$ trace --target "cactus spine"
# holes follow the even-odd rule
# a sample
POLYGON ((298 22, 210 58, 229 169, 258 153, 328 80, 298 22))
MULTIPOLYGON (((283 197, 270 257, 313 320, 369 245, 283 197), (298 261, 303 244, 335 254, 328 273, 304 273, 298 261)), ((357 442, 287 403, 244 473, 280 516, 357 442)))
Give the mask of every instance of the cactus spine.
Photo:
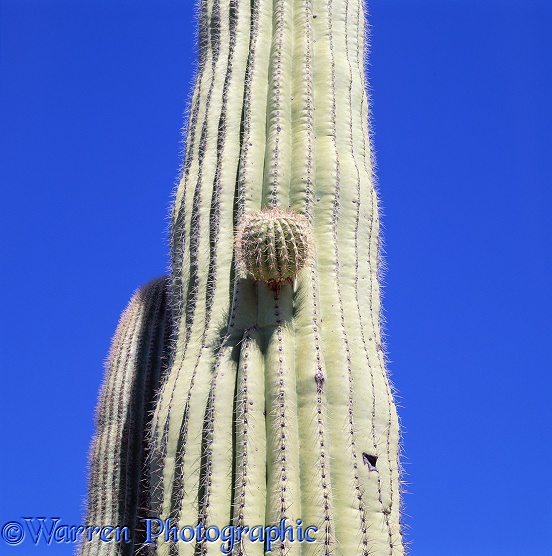
MULTIPOLYGON (((380 326, 378 201, 375 193, 364 68, 365 19, 361 0, 201 0, 198 73, 189 116, 184 167, 173 209, 171 229, 171 303, 174 315, 174 336, 170 366, 164 374, 150 425, 148 480, 151 484, 150 506, 140 510, 177 526, 276 525, 285 519, 319 527, 314 544, 284 540, 272 549, 282 555, 391 556, 404 553, 400 524, 399 425, 385 366, 380 326), (290 211, 308 225, 308 257, 288 276, 243 275, 238 268, 245 255, 234 249, 235 232, 254 222, 259 210, 290 211)), ((220 554, 221 543, 167 543, 159 541, 155 550, 160 556, 220 554)), ((265 554, 265 547, 246 538, 235 544, 233 555, 265 554)), ((282 250, 295 250, 293 233, 283 234, 282 250)), ((251 236, 263 236, 262 224, 251 236)))

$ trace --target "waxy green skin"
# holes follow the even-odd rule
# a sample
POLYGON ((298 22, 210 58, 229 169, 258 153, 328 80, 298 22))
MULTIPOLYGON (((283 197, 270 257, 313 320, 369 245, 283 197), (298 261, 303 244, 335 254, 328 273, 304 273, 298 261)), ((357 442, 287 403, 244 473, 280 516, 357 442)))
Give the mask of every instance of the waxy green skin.
MULTIPOLYGON (((361 0, 202 0, 199 25, 200 56, 196 84, 190 108, 183 173, 172 210, 170 291, 173 326, 170 360, 154 400, 155 409, 148 425, 148 461, 139 480, 148 485, 148 507, 140 509, 141 515, 172 519, 176 526, 276 525, 284 518, 319 527, 314 544, 285 541, 272 550, 281 555, 367 556, 404 554, 400 520, 399 425, 382 347, 379 276, 380 256, 378 202, 375 190, 365 75, 365 17, 361 0), (266 207, 290 209, 306 218, 312 228, 312 257, 291 283, 269 284, 239 273, 233 235, 242 218, 266 207)), ((157 543, 157 555, 221 554, 220 543, 157 543)), ((262 543, 238 542, 232 554, 264 554, 262 543)), ((102 508, 89 503, 88 521, 102 517, 102 508)), ((111 544, 105 553, 114 554, 121 548, 111 544)))

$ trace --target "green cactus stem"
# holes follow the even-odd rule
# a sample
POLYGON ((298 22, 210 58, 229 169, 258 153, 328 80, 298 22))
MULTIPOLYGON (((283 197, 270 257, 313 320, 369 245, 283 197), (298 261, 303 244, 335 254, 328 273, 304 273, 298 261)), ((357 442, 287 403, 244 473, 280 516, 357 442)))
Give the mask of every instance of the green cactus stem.
MULTIPOLYGON (((163 376, 150 425, 149 459, 145 471, 150 485, 149 507, 140 510, 177 526, 276 526, 284 519, 319 528, 313 543, 284 539, 271 549, 280 556, 392 556, 403 554, 400 507, 399 424, 382 348, 380 290, 380 237, 365 77, 365 17, 362 0, 201 0, 199 22, 199 65, 189 116, 183 172, 173 207, 171 229, 171 300, 174 334, 170 365, 163 376), (265 210, 293 215, 303 224, 282 233, 281 252, 294 244, 302 255, 291 263, 274 264, 280 254, 254 244, 267 232, 244 231, 265 210)), ((221 554, 221 542, 168 542, 158 538, 155 552, 160 556, 221 554)), ((265 546, 243 537, 232 549, 235 556, 265 554, 265 546)))

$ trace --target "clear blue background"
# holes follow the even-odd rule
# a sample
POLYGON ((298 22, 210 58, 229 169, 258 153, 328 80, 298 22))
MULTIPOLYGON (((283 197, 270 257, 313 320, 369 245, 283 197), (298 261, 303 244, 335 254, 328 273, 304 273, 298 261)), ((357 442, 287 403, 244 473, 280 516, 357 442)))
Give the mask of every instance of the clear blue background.
MULTIPOLYGON (((372 47, 370 69, 380 192, 383 204, 388 267, 385 300, 390 366, 400 397, 408 491, 406 506, 412 554, 422 556, 539 556, 552 554, 552 429, 551 425, 552 373, 552 2, 532 0, 371 0, 372 47)), ((135 288, 167 269, 167 214, 181 159, 181 129, 194 67, 194 6, 185 0, 0 0, 1 282, 0 524, 24 516, 58 516, 67 524, 79 524, 86 485, 86 460, 103 361, 119 316, 135 288)), ((34 546, 28 541, 12 549, 0 540, 0 556, 71 555, 72 546, 34 546)))

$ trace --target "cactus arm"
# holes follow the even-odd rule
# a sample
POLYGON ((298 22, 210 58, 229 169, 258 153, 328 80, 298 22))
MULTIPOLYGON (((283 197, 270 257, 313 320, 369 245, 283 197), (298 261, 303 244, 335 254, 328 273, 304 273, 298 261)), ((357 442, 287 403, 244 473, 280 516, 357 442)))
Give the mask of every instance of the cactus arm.
POLYGON ((90 542, 83 542, 80 548, 81 556, 133 554, 134 544, 141 541, 139 519, 149 510, 149 482, 147 470, 147 444, 145 440, 149 417, 154 407, 154 397, 166 359, 170 326, 170 313, 167 301, 167 278, 158 278, 136 292, 122 316, 112 343, 96 413, 96 435, 91 445, 88 507, 86 521, 91 526, 127 526, 131 532, 132 543, 105 543, 96 537, 90 542))

